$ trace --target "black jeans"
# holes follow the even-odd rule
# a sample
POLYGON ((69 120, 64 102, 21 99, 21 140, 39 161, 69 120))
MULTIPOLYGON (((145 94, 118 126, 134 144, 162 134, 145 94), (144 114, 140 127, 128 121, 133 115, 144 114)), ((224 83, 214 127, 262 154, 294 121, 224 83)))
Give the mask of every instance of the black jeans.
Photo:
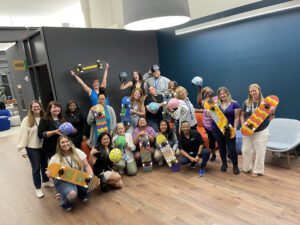
POLYGON ((207 134, 209 142, 209 148, 212 150, 216 149, 215 148, 215 143, 216 141, 214 136, 213 135, 212 131, 211 130, 207 130, 205 127, 205 130, 207 134))
POLYGON ((228 153, 230 158, 232 162, 233 166, 238 166, 238 159, 236 149, 236 138, 231 139, 226 137, 222 134, 220 130, 212 130, 213 134, 219 146, 220 157, 221 157, 223 165, 226 165, 227 167, 227 151, 228 153))
POLYGON ((41 175, 42 177, 42 181, 45 182, 49 181, 49 179, 46 174, 45 172, 48 164, 48 160, 47 153, 41 149, 26 148, 28 157, 30 161, 32 169, 32 173, 33 181, 34 184, 36 189, 40 189, 41 187, 41 175))

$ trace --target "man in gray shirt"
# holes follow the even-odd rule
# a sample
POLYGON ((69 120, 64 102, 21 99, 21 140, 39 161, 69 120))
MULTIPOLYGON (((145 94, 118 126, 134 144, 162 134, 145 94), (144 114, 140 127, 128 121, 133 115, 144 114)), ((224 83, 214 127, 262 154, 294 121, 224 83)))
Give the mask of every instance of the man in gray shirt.
POLYGON ((155 89, 157 94, 164 94, 164 93, 168 88, 168 84, 170 81, 169 79, 165 77, 160 75, 160 69, 158 65, 153 65, 151 68, 152 76, 148 78, 145 82, 145 83, 147 86, 148 87, 153 86, 155 89))

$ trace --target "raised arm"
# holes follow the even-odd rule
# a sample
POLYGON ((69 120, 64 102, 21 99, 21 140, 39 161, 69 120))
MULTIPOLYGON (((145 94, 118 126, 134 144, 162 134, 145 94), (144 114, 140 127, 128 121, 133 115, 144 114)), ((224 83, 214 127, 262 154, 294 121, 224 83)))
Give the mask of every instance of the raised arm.
POLYGON ((123 90, 129 88, 133 86, 133 83, 134 82, 130 81, 128 82, 125 84, 126 83, 121 83, 120 88, 120 90, 123 90))
POLYGON ((106 67, 104 73, 101 85, 99 86, 102 87, 106 88, 107 86, 107 79, 108 73, 109 65, 110 64, 106 63, 106 67))
POLYGON ((71 72, 70 70, 71 75, 75 77, 77 81, 82 87, 87 94, 90 95, 92 91, 92 89, 86 85, 82 79, 77 75, 76 74, 75 72, 71 70, 71 72))

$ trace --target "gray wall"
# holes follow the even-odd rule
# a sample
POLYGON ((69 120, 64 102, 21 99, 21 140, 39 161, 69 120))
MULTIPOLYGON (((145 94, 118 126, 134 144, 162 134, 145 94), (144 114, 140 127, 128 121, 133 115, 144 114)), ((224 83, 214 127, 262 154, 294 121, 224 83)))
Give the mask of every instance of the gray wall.
MULTIPOLYGON (((151 64, 158 63, 158 56, 156 36, 156 32, 134 32, 122 30, 75 28, 48 28, 43 28, 43 34, 47 50, 50 68, 54 82, 56 97, 65 108, 67 102, 72 99, 78 102, 80 106, 86 113, 90 107, 88 96, 74 78, 69 73, 70 69, 79 63, 86 64, 84 63, 94 62, 98 59, 109 62, 110 66, 109 70, 107 91, 110 103, 114 108, 118 117, 120 110, 120 104, 122 96, 130 94, 129 90, 122 91, 119 89, 120 83, 117 75, 122 71, 126 71, 129 75, 134 70, 139 70, 143 72, 147 72, 151 64)), ((80 75, 80 77, 91 87, 93 77, 100 76, 97 73, 80 75)), ((101 71, 100 75, 102 80, 103 71, 101 71)))

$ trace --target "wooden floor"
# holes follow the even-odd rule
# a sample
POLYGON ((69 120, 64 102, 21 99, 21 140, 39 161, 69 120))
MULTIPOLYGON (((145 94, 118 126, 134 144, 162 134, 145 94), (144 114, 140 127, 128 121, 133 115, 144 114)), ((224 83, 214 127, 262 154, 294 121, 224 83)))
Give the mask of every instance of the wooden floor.
MULTIPOLYGON (((51 187, 45 190, 45 197, 41 199, 36 198, 31 177, 31 169, 28 159, 23 159, 16 150, 16 135, 0 138, 0 150, 1 154, 0 171, 0 225, 13 225, 17 224, 28 225, 88 224, 95 225, 101 224, 109 225, 120 224, 124 225, 147 224, 151 225, 158 224, 170 224, 174 225, 201 224, 213 225, 230 224, 254 224, 286 225, 300 224, 300 158, 292 160, 292 171, 273 164, 278 163, 286 164, 285 159, 275 160, 266 164, 266 175, 262 177, 252 178, 247 174, 242 173, 238 176, 233 175, 231 169, 225 173, 219 172, 220 161, 208 164, 207 175, 202 178, 197 175, 197 170, 186 167, 179 173, 171 173, 167 167, 160 168, 156 167, 152 173, 145 173, 140 170, 137 176, 133 177, 124 176, 125 187, 121 190, 115 190, 104 194, 94 190, 87 203, 76 201, 71 212, 64 212, 59 206, 59 201, 54 198, 54 191, 51 187)), ((271 155, 267 156, 269 162, 271 155)))

